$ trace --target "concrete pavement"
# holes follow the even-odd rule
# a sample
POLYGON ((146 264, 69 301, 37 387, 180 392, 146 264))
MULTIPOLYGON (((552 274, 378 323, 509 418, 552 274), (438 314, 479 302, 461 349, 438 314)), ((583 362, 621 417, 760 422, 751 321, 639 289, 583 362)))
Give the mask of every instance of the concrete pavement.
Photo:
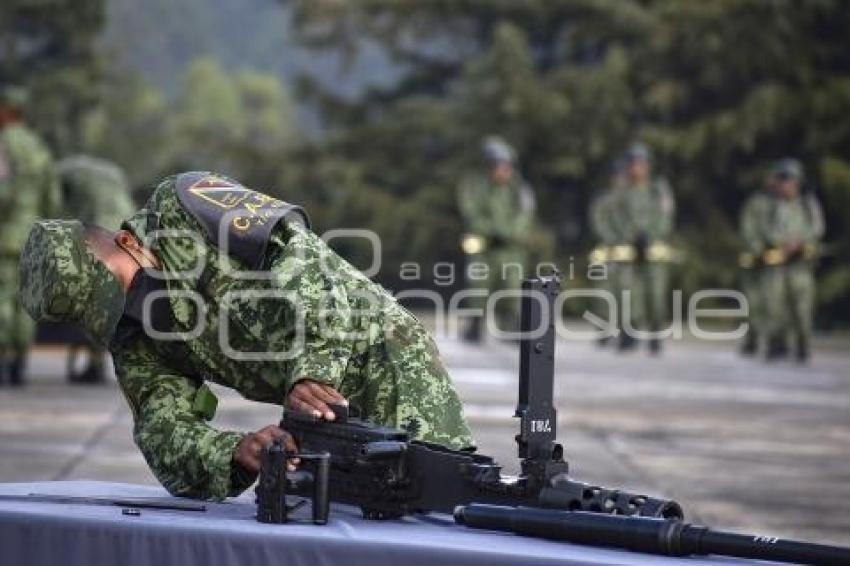
MULTIPOLYGON (((558 343, 556 402, 559 412, 559 436, 576 479, 674 497, 682 503, 689 518, 723 528, 850 545, 850 356, 845 348, 833 347, 818 352, 811 366, 802 368, 791 364, 768 365, 736 356, 734 345, 687 342, 670 343, 663 357, 653 359, 641 351, 621 356, 587 343, 558 343)), ((21 390, 0 389, 0 481, 67 479, 96 479, 143 483, 156 483, 133 443, 131 416, 114 381, 105 387, 67 386, 62 382, 63 352, 57 349, 41 349, 32 355, 29 386, 21 390)), ((459 389, 482 452, 495 456, 509 472, 516 471, 514 406, 516 401, 517 347, 494 343, 478 347, 441 339, 440 348, 459 389)), ((221 402, 214 424, 220 428, 256 429, 279 419, 279 408, 245 401, 232 392, 216 387, 221 402)))

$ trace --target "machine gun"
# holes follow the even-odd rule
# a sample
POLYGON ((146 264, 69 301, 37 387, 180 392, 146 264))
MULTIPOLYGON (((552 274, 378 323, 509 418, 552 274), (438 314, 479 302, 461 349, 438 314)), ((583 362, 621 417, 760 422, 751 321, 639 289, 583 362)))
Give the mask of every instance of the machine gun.
POLYGON ((530 279, 523 282, 521 326, 519 397, 515 416, 520 418, 520 431, 516 438, 522 470, 518 477, 503 476, 499 465, 490 457, 467 451, 449 449, 440 445, 410 439, 407 431, 375 425, 364 420, 349 417, 346 407, 333 407, 337 417, 333 422, 286 410, 280 427, 292 434, 301 451, 330 454, 330 500, 358 506, 367 518, 396 518, 408 513, 433 511, 452 513, 457 506, 475 503, 543 508, 663 518, 681 518, 684 512, 676 502, 578 482, 568 476, 568 463, 563 459, 563 447, 556 442, 556 413, 553 403, 555 328, 555 303, 560 287, 557 277, 530 279))

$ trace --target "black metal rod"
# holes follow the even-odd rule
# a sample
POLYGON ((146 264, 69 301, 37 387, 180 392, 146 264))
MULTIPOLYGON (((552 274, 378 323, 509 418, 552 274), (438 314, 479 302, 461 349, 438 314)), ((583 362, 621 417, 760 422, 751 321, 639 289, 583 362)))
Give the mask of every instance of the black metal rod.
POLYGON ((201 502, 184 500, 175 498, 115 497, 108 496, 98 497, 73 496, 31 493, 27 495, 0 495, 0 501, 15 501, 37 503, 68 504, 75 504, 105 506, 113 506, 185 511, 206 512, 206 505, 201 502))
POLYGON ((456 508, 454 516, 457 523, 474 528, 508 531, 523 535, 560 540, 587 545, 622 548, 640 552, 672 556, 685 556, 695 554, 708 554, 806 564, 827 565, 850 564, 850 548, 816 544, 764 536, 745 535, 715 531, 676 520, 639 517, 628 517, 591 513, 473 504, 456 508))

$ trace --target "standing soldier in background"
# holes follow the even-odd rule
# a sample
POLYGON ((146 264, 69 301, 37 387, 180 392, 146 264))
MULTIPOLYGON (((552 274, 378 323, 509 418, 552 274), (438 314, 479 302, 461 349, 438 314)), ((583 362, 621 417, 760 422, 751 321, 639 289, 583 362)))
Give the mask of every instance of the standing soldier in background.
MULTIPOLYGON (((485 139, 482 146, 483 158, 487 169, 486 173, 469 176, 462 181, 458 190, 458 203, 465 229, 462 246, 467 258, 467 280, 469 289, 483 289, 488 291, 487 296, 475 297, 473 307, 485 309, 488 296, 501 289, 519 289, 527 258, 526 241, 533 226, 535 203, 533 192, 516 169, 515 150, 501 138, 493 136, 485 139), (486 265, 486 272, 472 264, 486 265)), ((499 299, 495 306, 500 330, 518 330, 518 297, 499 299)), ((477 342, 482 340, 483 317, 474 317, 464 337, 468 341, 477 342)))
MULTIPOLYGON (((618 305, 620 290, 617 284, 617 264, 613 259, 613 248, 619 243, 619 233, 614 219, 613 208, 620 192, 626 184, 625 163, 624 159, 618 158, 611 165, 610 175, 608 184, 591 203, 589 211, 589 223, 593 236, 596 241, 596 246, 591 252, 589 259, 590 265, 604 266, 604 278, 595 279, 593 283, 596 290, 602 291, 613 297, 614 305, 618 305)), ((606 346, 611 337, 604 334, 599 340, 600 346, 606 346)), ((601 316, 610 318, 610 314, 602 312, 601 316)))
POLYGON ((745 234, 750 249, 760 249, 760 277, 765 317, 765 330, 768 340, 767 360, 782 359, 788 355, 787 332, 790 327, 796 339, 796 359, 803 364, 810 357, 810 341, 815 295, 814 262, 824 230, 823 213, 814 194, 800 194, 804 175, 803 168, 797 159, 786 158, 775 163, 771 169, 769 184, 771 195, 764 206, 748 210, 745 222, 748 228, 745 234))
MULTIPOLYGON (((623 330, 620 335, 620 350, 632 349, 636 344, 636 339, 629 334, 629 329, 658 331, 667 319, 667 307, 670 300, 668 262, 672 260, 672 251, 667 241, 674 227, 675 203, 670 186, 663 178, 651 176, 650 152, 643 144, 633 144, 626 153, 626 181, 624 189, 620 191, 612 206, 613 223, 618 227, 621 246, 631 246, 633 253, 618 266, 618 277, 623 290, 631 292, 629 300, 623 300, 623 330)), ((651 338, 649 342, 650 353, 660 353, 661 345, 659 338, 651 338)))
POLYGON ((739 223, 740 237, 743 244, 743 251, 739 254, 740 280, 741 289, 747 299, 748 307, 748 330, 741 348, 741 355, 750 356, 757 354, 760 340, 766 336, 766 302, 761 290, 763 270, 762 258, 767 246, 760 227, 761 219, 766 218, 774 199, 771 188, 774 178, 772 174, 768 174, 765 180, 764 187, 749 197, 745 203, 741 213, 739 223))
POLYGON ((34 336, 35 326, 20 304, 18 296, 18 269, 19 255, 31 224, 40 216, 50 216, 58 210, 60 199, 50 151, 36 134, 24 124, 22 112, 26 99, 26 93, 21 87, 7 86, 0 90, 0 385, 6 381, 13 385, 22 385, 27 352, 34 336))
MULTIPOLYGON (((118 230, 123 220, 130 218, 135 211, 131 196, 130 185, 123 171, 116 165, 106 160, 82 155, 63 158, 56 166, 62 190, 65 216, 77 219, 86 224, 98 225, 111 230, 118 230)), ((71 345, 68 362, 68 378, 73 383, 100 383, 104 381, 104 359, 106 352, 105 348, 91 343, 77 343, 71 345), (75 370, 75 360, 80 349, 88 349, 90 361, 88 367, 78 374, 75 370)))

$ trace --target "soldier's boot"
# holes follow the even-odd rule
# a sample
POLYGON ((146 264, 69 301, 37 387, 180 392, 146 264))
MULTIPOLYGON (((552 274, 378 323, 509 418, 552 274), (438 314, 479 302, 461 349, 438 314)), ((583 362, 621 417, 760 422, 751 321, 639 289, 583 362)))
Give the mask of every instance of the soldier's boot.
POLYGON ((24 385, 24 372, 25 360, 21 357, 16 357, 7 366, 9 384, 17 387, 24 385))
POLYGON ((758 335, 750 329, 746 335, 740 349, 740 355, 751 357, 756 355, 758 350, 758 335))
POLYGON ((619 339, 618 347, 618 351, 623 352, 632 350, 637 347, 637 340, 626 332, 621 332, 619 339))
POLYGON ((656 356, 660 355, 662 351, 662 344, 660 339, 656 338, 651 338, 648 342, 649 351, 651 355, 656 356))
POLYGON ((472 343, 480 343, 482 340, 482 334, 483 318, 477 317, 471 320, 463 336, 464 341, 472 343))
POLYGON ((774 336, 769 339, 766 355, 766 361, 779 361, 787 358, 788 354, 788 350, 785 338, 784 336, 774 336))
POLYGON ((8 378, 8 363, 5 359, 0 359, 0 387, 2 387, 6 382, 8 378))
POLYGON ((795 354, 796 361, 801 364, 806 364, 809 360, 811 355, 809 345, 807 339, 802 337, 798 339, 795 354))

